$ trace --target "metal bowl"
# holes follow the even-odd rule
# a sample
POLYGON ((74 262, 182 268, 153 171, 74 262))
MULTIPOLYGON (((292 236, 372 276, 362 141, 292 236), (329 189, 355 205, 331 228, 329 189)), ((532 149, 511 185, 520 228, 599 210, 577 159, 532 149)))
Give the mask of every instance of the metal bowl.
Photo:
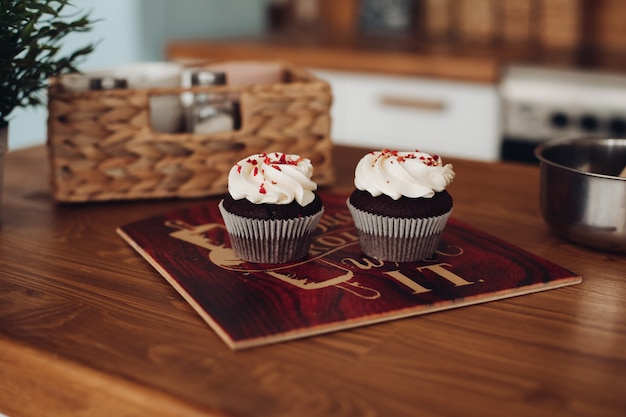
POLYGON ((541 182, 540 204, 544 220, 556 234, 581 245, 612 252, 626 253, 626 176, 626 139, 592 138, 581 138, 577 139, 563 139, 546 142, 535 149, 535 156, 540 160, 541 182))

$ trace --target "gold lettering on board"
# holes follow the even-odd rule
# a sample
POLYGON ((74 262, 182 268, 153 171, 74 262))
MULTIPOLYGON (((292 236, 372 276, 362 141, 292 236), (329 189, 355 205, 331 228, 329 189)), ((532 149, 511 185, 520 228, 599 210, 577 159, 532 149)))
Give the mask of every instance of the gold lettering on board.
POLYGON ((458 275, 444 268, 443 266, 451 267, 452 265, 445 263, 439 263, 415 268, 420 272, 425 269, 429 270, 433 272, 437 275, 447 280, 456 286, 462 286, 474 284, 476 282, 468 281, 464 279, 458 275))
MULTIPOLYGON (((318 290, 330 287, 340 288, 364 299, 376 299, 383 296, 377 289, 364 286, 358 282, 352 268, 356 268, 363 271, 385 267, 389 263, 365 257, 358 259, 348 257, 341 259, 340 263, 326 259, 329 254, 358 243, 358 236, 350 230, 331 230, 339 225, 347 224, 352 221, 351 217, 337 214, 334 218, 323 218, 321 229, 329 232, 315 236, 311 245, 310 257, 299 262, 276 266, 270 268, 256 269, 242 266, 243 261, 237 258, 232 248, 221 241, 213 241, 208 234, 215 229, 226 230, 223 224, 216 223, 193 226, 177 220, 166 221, 166 225, 178 230, 171 232, 170 236, 207 249, 209 259, 217 266, 227 270, 249 273, 263 273, 271 277, 305 290, 318 290), (308 271, 298 268, 310 262, 319 262, 325 264, 329 271, 335 271, 329 276, 310 276, 308 271)), ((475 284, 448 270, 452 265, 448 263, 435 263, 414 268, 424 276, 423 272, 427 270, 457 287, 475 284)), ((381 276, 386 275, 411 290, 412 294, 421 294, 433 291, 417 282, 420 277, 410 277, 399 270, 381 272, 381 276)), ((465 251, 459 246, 448 246, 445 251, 437 251, 440 255, 453 257, 460 256, 465 251)))

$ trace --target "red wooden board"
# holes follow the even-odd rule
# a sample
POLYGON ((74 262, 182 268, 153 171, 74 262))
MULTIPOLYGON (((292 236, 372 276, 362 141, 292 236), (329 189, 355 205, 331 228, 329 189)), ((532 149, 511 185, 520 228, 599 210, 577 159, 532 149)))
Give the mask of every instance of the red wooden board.
POLYGON ((313 241, 308 258, 295 263, 274 265, 248 263, 238 259, 231 249, 216 200, 184 210, 168 213, 122 226, 116 231, 135 249, 176 289, 231 348, 236 350, 416 315, 505 298, 580 283, 583 279, 576 274, 495 237, 470 227, 452 218, 448 223, 437 252, 430 261, 409 263, 386 263, 367 258, 360 250, 353 222, 345 204, 347 195, 323 194, 325 212, 313 241))

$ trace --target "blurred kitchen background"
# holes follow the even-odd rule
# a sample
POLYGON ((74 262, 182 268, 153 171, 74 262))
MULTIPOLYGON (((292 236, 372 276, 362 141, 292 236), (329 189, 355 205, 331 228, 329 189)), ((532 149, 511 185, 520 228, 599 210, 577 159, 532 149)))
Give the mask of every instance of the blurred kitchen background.
MULTIPOLYGON (((564 136, 626 136, 626 3, 622 0, 197 0, 75 0, 75 6, 92 11, 91 16, 100 20, 91 33, 73 36, 66 47, 74 48, 88 42, 99 42, 95 52, 80 68, 86 71, 137 62, 177 59, 281 59, 306 67, 331 83, 334 95, 332 135, 334 143, 405 149, 419 148, 429 152, 474 159, 532 161, 532 149, 541 141, 564 136)), ((44 143, 46 109, 29 109, 16 112, 10 126, 10 149, 44 143)))

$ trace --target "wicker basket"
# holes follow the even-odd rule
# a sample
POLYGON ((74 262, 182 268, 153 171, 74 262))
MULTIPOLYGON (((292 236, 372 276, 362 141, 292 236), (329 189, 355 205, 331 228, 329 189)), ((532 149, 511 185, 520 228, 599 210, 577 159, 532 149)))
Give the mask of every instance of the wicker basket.
POLYGON ((314 167, 314 179, 320 186, 334 182, 334 172, 331 158, 330 109, 332 98, 330 86, 303 69, 281 62, 282 82, 243 86, 125 89, 77 92, 68 92, 57 79, 52 80, 49 90, 48 146, 54 197, 57 201, 70 202, 163 198, 191 198, 222 194, 227 191, 227 174, 234 163, 251 154, 276 151, 297 154, 310 159, 314 167), (164 133, 154 131, 151 126, 149 105, 151 97, 200 91, 223 92, 240 96, 241 129, 210 134, 164 133))

